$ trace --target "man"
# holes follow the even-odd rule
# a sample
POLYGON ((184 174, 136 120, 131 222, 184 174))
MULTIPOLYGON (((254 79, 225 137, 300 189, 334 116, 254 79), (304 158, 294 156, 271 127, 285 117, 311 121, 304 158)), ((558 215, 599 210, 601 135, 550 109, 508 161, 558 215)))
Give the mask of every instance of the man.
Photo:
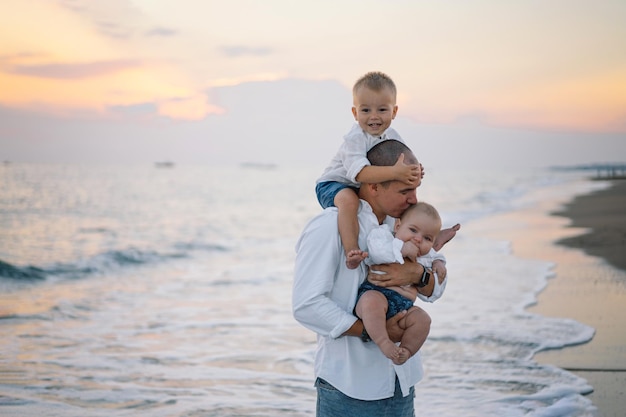
MULTIPOLYGON (((348 269, 337 226, 337 210, 329 208, 309 222, 298 241, 293 292, 293 312, 297 321, 318 334, 318 345, 314 367, 318 397, 317 417, 346 416, 372 417, 393 416, 414 417, 414 385, 422 378, 423 372, 419 352, 402 365, 394 365, 373 342, 365 342, 367 336, 362 323, 353 313, 358 287, 367 277, 367 268, 363 263, 357 269, 348 269)), ((373 228, 388 220, 387 216, 398 217, 412 204, 416 203, 416 185, 409 185, 396 180, 381 184, 362 184, 359 194, 361 200, 358 214, 359 226, 359 247, 366 247, 366 237, 373 228)), ((422 265, 406 262, 380 268, 389 274, 375 284, 383 286, 419 284, 420 298, 432 301, 438 298, 445 283, 429 277, 422 265)), ((367 155, 372 165, 385 166, 394 165, 402 153, 406 164, 417 164, 417 159, 406 145, 394 140, 387 140, 373 147, 367 155)), ((399 341, 402 334, 401 321, 405 311, 388 320, 387 329, 393 341, 399 341)), ((441 234, 445 240, 451 239, 458 228, 457 226, 441 234)), ((439 274, 442 281, 445 277, 445 270, 439 274)))

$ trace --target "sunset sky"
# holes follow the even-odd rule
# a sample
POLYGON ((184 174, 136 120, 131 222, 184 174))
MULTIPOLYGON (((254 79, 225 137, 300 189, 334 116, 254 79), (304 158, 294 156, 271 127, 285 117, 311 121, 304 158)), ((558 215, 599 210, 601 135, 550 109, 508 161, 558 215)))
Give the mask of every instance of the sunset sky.
POLYGON ((309 159, 323 166, 332 155, 352 123, 350 88, 355 79, 371 69, 387 72, 399 88, 397 128, 411 146, 433 152, 432 161, 439 161, 436 145, 484 153, 483 147, 501 149, 507 159, 505 141, 529 145, 528 158, 538 157, 544 144, 549 154, 537 163, 626 161, 626 2, 622 0, 479 1, 343 0, 306 2, 282 0, 247 1, 175 0, 23 0, 4 3, 0 15, 0 160, 29 161, 150 161, 169 158, 178 162, 270 161, 309 159))

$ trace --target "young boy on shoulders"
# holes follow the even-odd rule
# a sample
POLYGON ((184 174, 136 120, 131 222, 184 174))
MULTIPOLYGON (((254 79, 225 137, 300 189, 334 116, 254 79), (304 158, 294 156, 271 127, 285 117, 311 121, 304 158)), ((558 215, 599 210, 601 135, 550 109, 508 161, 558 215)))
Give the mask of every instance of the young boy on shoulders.
POLYGON ((353 87, 353 102, 352 113, 357 123, 344 137, 344 141, 337 153, 316 183, 316 192, 318 200, 323 208, 338 207, 338 227, 346 258, 347 268, 355 269, 369 255, 358 246, 358 234, 359 228, 357 218, 359 199, 356 192, 362 183, 379 183, 396 180, 411 185, 419 184, 423 174, 421 164, 404 165, 404 155, 401 155, 393 166, 371 166, 366 156, 368 150, 384 140, 393 139, 403 142, 399 134, 390 126, 398 110, 396 103, 397 90, 394 81, 382 72, 369 72, 357 80, 353 87))

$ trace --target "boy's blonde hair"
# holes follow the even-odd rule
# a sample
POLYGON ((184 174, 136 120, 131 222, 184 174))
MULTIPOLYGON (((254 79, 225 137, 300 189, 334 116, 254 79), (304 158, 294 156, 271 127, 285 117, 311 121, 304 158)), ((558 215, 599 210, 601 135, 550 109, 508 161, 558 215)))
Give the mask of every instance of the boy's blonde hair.
POLYGON ((387 75, 381 72, 373 71, 374 72, 369 72, 364 75, 357 80, 353 87, 353 95, 356 95, 360 88, 364 87, 376 92, 380 91, 384 89, 388 89, 392 92, 394 100, 395 100, 397 94, 397 90, 395 84, 391 78, 387 75))

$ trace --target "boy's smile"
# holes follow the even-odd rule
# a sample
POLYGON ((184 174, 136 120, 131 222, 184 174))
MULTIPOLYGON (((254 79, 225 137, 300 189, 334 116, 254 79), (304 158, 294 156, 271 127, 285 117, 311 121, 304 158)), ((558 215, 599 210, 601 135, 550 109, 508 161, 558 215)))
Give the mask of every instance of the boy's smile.
POLYGON ((354 103, 352 110, 354 117, 364 131, 371 135, 376 136, 382 135, 389 127, 397 112, 397 108, 394 95, 390 90, 385 88, 379 91, 375 91, 365 87, 361 87, 353 97, 354 103))

